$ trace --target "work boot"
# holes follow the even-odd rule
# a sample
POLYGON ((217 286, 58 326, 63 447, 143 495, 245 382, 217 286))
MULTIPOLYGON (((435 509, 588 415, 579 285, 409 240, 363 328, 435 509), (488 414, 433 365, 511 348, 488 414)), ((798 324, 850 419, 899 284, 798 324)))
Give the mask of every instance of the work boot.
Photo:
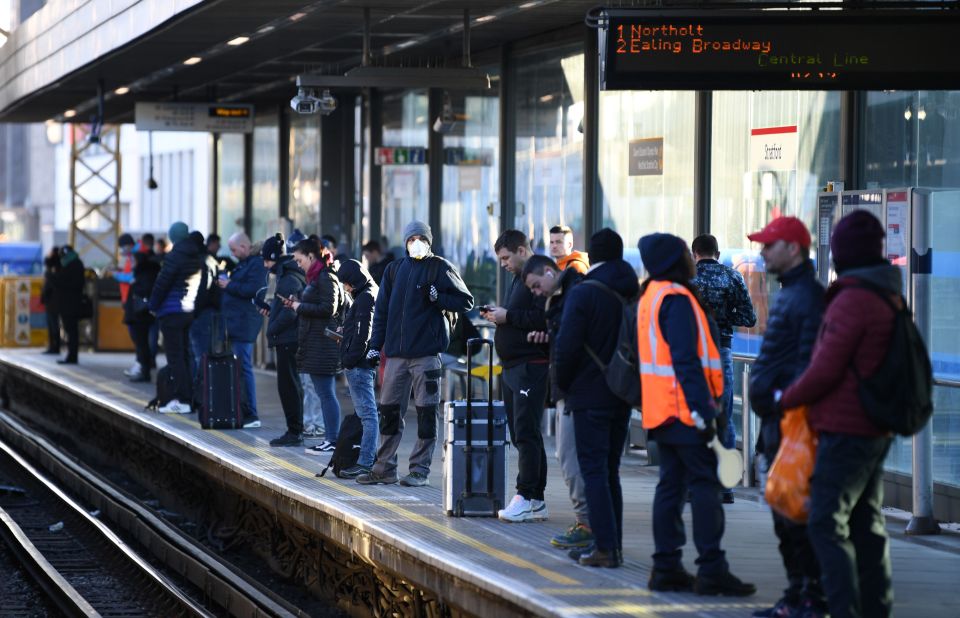
POLYGON ((669 571, 654 569, 651 572, 648 582, 648 588, 653 591, 670 592, 689 592, 693 590, 696 578, 691 574, 681 567, 678 571, 669 571))
POLYGON ((585 566, 611 568, 618 568, 621 564, 620 558, 616 550, 607 551, 595 549, 589 553, 581 555, 578 561, 580 565, 585 566))
POLYGON ((727 570, 723 573, 715 576, 698 576, 695 581, 694 586, 694 592, 699 595, 710 596, 728 596, 741 597, 750 596, 756 593, 756 586, 742 581, 727 570))
POLYGON ((390 475, 382 475, 372 471, 367 474, 361 475, 356 478, 357 483, 365 485, 386 484, 393 484, 398 482, 398 478, 396 474, 390 475))
POLYGON ((400 485, 408 487, 420 487, 429 485, 428 477, 424 474, 417 472, 412 472, 399 481, 400 485))

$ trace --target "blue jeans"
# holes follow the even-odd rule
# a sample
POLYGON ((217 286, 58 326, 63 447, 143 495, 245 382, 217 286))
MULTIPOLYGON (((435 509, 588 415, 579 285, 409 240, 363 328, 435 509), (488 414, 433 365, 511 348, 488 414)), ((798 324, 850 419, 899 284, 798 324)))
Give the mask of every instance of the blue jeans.
POLYGON ((336 393, 336 375, 324 375, 310 374, 316 393, 320 400, 325 431, 325 440, 335 444, 338 438, 341 412, 340 405, 336 393))
POLYGON ((726 418, 726 430, 722 432, 719 436, 720 441, 723 446, 729 449, 735 447, 736 441, 736 433, 732 423, 733 403, 733 357, 732 348, 726 347, 719 347, 718 349, 722 363, 723 375, 723 385, 722 408, 720 411, 726 418))
POLYGON ((248 419, 254 419, 258 418, 258 414, 256 404, 256 394, 255 379, 252 365, 253 343, 239 342, 233 341, 231 344, 232 353, 240 360, 243 375, 244 387, 242 407, 243 407, 244 417, 248 419))
POLYGON ((376 378, 376 370, 371 368, 357 368, 344 370, 355 411, 361 421, 363 428, 358 464, 371 469, 374 463, 379 442, 379 417, 374 390, 374 382, 376 378))
POLYGON ((310 374, 304 373, 300 373, 301 382, 304 395, 303 408, 303 424, 305 429, 312 427, 318 427, 321 421, 320 402, 315 390, 313 384, 310 374))

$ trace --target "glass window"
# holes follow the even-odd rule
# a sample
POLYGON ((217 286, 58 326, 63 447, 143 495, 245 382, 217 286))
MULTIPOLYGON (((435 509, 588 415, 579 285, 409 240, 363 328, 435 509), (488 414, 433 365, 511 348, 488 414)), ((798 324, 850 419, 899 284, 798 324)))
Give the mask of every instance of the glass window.
POLYGON ((695 92, 644 92, 601 92, 599 112, 599 177, 603 199, 603 224, 619 231, 624 240, 625 258, 639 271, 641 267, 637 242, 641 236, 654 232, 669 232, 690 240, 694 229, 694 190, 695 92))
POLYGON ((547 254, 550 227, 560 224, 569 225, 574 231, 575 247, 584 248, 582 169, 582 150, 583 136, 579 129, 584 113, 583 53, 582 45, 530 55, 518 59, 516 73, 517 106, 516 117, 516 227, 531 237, 534 251, 547 254))
POLYGON ((252 238, 255 242, 264 240, 267 236, 277 233, 276 225, 279 215, 279 141, 278 124, 275 116, 271 115, 266 124, 255 126, 253 138, 254 151, 253 156, 253 179, 252 238))
POLYGON ((289 154, 290 195, 289 214, 295 228, 299 229, 305 234, 319 233, 320 191, 320 115, 302 115, 294 113, 289 115, 290 123, 289 154))
MULTIPOLYGON (((404 227, 412 220, 429 221, 429 169, 425 162, 421 164, 390 164, 380 166, 382 177, 382 218, 381 225, 382 235, 388 240, 396 255, 403 255, 403 240, 402 235, 404 227)), ((428 96, 425 90, 401 91, 384 94, 382 106, 383 120, 383 146, 427 148, 428 142, 428 104, 428 96)))
POLYGON ((744 277, 757 312, 757 326, 752 329, 737 329, 733 343, 734 353, 756 354, 765 329, 768 310, 779 287, 775 277, 766 277, 758 245, 748 242, 746 235, 759 229, 778 216, 795 216, 807 222, 816 246, 816 194, 828 181, 839 178, 839 154, 840 148, 839 117, 840 95, 836 92, 808 92, 786 91, 740 92, 724 91, 713 93, 711 180, 711 232, 719 241, 722 261, 740 271, 744 277), (796 126, 796 160, 792 168, 781 171, 759 171, 751 163, 752 130, 796 126))
POLYGON ((217 205, 218 209, 217 224, 217 232, 224 240, 236 232, 244 230, 244 135, 238 133, 220 134, 217 143, 218 166, 217 171, 217 205))
POLYGON ((495 298, 496 260, 493 254, 493 245, 499 233, 499 219, 494 206, 499 200, 499 80, 493 80, 491 90, 471 93, 457 92, 449 93, 449 99, 456 121, 451 131, 444 136, 443 196, 441 219, 444 256, 460 267, 465 282, 482 303, 495 298))

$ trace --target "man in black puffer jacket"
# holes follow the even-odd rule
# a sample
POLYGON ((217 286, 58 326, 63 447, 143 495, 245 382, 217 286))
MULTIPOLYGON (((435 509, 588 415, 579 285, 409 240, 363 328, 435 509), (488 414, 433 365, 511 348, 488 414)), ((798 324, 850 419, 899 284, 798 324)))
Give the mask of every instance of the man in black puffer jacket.
POLYGON ((418 437, 410 458, 410 473, 400 483, 406 486, 423 486, 428 484, 428 477, 437 435, 437 421, 439 413, 441 365, 439 354, 447 349, 450 341, 450 325, 443 312, 467 312, 473 307, 473 298, 454 266, 430 251, 433 239, 429 225, 415 220, 406 226, 404 236, 408 257, 393 262, 385 272, 377 299, 368 356, 371 360, 378 357, 381 347, 387 358, 380 403, 381 444, 373 470, 356 478, 360 484, 388 484, 397 482, 397 452, 401 439, 411 386, 414 390, 418 421, 418 437))
POLYGON ((260 305, 261 313, 268 316, 267 337, 268 345, 275 349, 278 391, 287 426, 285 434, 270 441, 270 446, 297 446, 303 443, 303 393, 296 360, 298 345, 298 324, 296 311, 284 305, 281 298, 299 297, 305 286, 305 275, 290 255, 286 255, 284 237, 279 233, 263 242, 261 250, 264 265, 276 278, 275 295, 268 311, 260 305))

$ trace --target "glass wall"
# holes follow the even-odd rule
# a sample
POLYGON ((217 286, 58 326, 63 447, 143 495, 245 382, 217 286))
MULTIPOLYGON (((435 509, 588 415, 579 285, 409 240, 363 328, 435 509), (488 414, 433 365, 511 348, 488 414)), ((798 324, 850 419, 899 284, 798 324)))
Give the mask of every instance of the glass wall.
POLYGON ((516 117, 516 227, 531 237, 534 251, 547 254, 550 227, 560 224, 569 225, 574 231, 575 247, 584 248, 582 169, 582 153, 583 135, 579 129, 584 114, 583 53, 581 45, 521 57, 517 59, 516 80, 517 104, 516 117))
POLYGON ((258 118, 253 137, 253 194, 251 235, 254 242, 262 241, 269 235, 274 235, 278 231, 276 224, 279 217, 279 165, 280 161, 278 123, 276 115, 271 113, 263 122, 258 118))
POLYGON ((305 234, 319 233, 320 193, 321 188, 320 171, 320 115, 289 114, 290 133, 289 138, 289 215, 293 222, 293 227, 299 229, 305 234))
POLYGON ((492 75, 492 89, 480 92, 448 92, 449 101, 456 120, 452 130, 444 136, 443 197, 441 212, 443 255, 459 266, 464 279, 479 303, 495 301, 496 260, 493 251, 493 245, 499 233, 499 210, 495 207, 499 200, 499 131, 500 127, 499 106, 499 77, 492 75))
MULTIPOLYGON (((429 221, 429 170, 425 158, 422 164, 385 164, 380 166, 382 177, 382 211, 381 230, 396 255, 403 256, 403 229, 412 220, 429 221)), ((428 127, 432 120, 428 119, 428 96, 426 90, 385 92, 382 103, 383 125, 383 146, 428 148, 428 127)))
POLYGON ((244 135, 238 133, 220 134, 217 141, 217 155, 218 159, 216 188, 217 194, 217 232, 225 241, 233 233, 244 230, 244 177, 245 173, 244 156, 244 135))
POLYGON ((654 232, 669 232, 692 241, 694 226, 694 191, 695 92, 656 92, 613 91, 600 93, 599 177, 603 200, 603 224, 619 231, 624 240, 626 258, 639 271, 641 267, 637 242, 642 235, 654 232))
POLYGON ((719 241, 722 261, 740 271, 744 277, 757 312, 757 326, 752 329, 738 329, 733 344, 735 353, 757 354, 765 327, 768 311, 779 288, 775 277, 767 277, 759 253, 760 246, 747 240, 746 235, 760 229, 777 216, 795 216, 807 222, 816 246, 816 194, 828 181, 839 178, 840 129, 840 94, 836 92, 734 92, 723 91, 713 93, 711 180, 711 214, 710 229, 719 241), (787 130, 786 127, 797 127, 792 137, 782 137, 783 157, 778 169, 760 170, 771 166, 751 150, 759 148, 763 154, 767 134, 763 130, 787 130))

